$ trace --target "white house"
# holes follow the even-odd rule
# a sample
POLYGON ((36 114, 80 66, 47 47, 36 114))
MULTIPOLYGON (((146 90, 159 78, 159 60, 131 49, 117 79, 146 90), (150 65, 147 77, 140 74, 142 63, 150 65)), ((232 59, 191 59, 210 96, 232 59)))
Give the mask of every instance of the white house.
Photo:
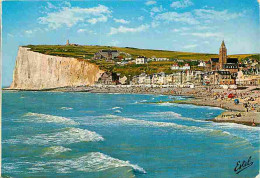
POLYGON ((144 56, 139 56, 137 57, 135 62, 137 63, 135 64, 146 64, 147 62, 147 58, 144 56))
POLYGON ((174 64, 171 66, 171 70, 179 70, 179 68, 178 64, 174 64))
POLYGON ((152 84, 162 85, 166 84, 166 77, 164 72, 160 72, 162 73, 154 74, 153 75, 152 80, 152 84))
POLYGON ((190 70, 190 67, 188 63, 187 62, 184 66, 180 67, 180 70, 190 70))
POLYGON ((198 67, 205 67, 206 65, 207 64, 203 61, 199 61, 201 62, 198 64, 198 67))
POLYGON ((156 61, 169 61, 169 58, 155 58, 156 61))

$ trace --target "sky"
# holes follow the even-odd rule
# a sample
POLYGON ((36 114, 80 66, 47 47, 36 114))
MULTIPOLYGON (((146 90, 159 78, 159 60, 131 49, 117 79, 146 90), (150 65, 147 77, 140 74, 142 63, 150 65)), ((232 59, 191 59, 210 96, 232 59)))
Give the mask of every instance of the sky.
POLYGON ((219 48, 222 40, 226 40, 225 41, 229 54, 260 53, 259 44, 260 35, 259 14, 260 4, 255 0, 162 0, 133 0, 67 1, 43 1, 3 1, 2 8, 3 13, 2 18, 2 43, 3 61, 2 86, 9 86, 12 81, 12 75, 19 46, 31 44, 49 44, 53 45, 60 44, 65 44, 67 39, 72 43, 84 45, 105 45, 125 47, 134 47, 148 49, 159 49, 177 51, 199 52, 204 53, 218 53, 219 48))

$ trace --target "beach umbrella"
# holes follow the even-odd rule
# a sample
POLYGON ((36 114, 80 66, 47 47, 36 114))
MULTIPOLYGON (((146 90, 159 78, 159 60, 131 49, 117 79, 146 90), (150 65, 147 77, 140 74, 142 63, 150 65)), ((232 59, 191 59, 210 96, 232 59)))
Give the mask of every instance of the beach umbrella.
POLYGON ((234 102, 236 105, 239 104, 239 99, 235 99, 234 102))

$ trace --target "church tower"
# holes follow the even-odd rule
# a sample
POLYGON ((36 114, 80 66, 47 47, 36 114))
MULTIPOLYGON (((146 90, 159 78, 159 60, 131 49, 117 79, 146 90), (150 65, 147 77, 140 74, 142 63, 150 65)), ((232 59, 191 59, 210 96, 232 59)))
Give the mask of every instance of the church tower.
POLYGON ((220 70, 223 69, 223 64, 226 64, 227 62, 227 49, 225 45, 224 41, 223 39, 221 46, 219 50, 219 68, 220 70))

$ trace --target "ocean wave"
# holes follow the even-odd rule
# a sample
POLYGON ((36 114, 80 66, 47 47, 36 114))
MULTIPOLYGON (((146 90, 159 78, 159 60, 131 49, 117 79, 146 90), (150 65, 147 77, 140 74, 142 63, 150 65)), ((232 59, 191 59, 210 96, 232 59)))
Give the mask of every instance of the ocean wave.
POLYGON ((244 130, 253 131, 260 131, 260 127, 254 127, 241 124, 233 123, 226 123, 222 122, 224 123, 216 122, 214 122, 210 124, 217 126, 221 128, 234 129, 244 130))
MULTIPOLYGON (((227 135, 227 136, 231 135, 230 133, 221 131, 222 130, 216 130, 208 128, 199 127, 195 126, 191 126, 181 125, 174 123, 169 122, 165 122, 149 121, 136 119, 128 118, 123 117, 114 115, 107 115, 103 117, 109 119, 115 119, 125 124, 136 125, 140 125, 150 127, 167 127, 176 129, 183 130, 187 132, 197 132, 212 133, 212 135, 227 135)), ((113 123, 111 122, 109 121, 109 123, 113 123)))
POLYGON ((112 110, 123 109, 122 107, 113 107, 112 110))
POLYGON ((36 144, 39 145, 51 145, 49 144, 56 145, 62 145, 75 143, 82 142, 90 142, 103 141, 104 139, 103 137, 95 132, 84 129, 76 128, 65 128, 67 129, 63 129, 56 133, 44 134, 39 134, 35 136, 33 136, 29 138, 24 138, 24 136, 18 136, 16 137, 18 138, 5 140, 4 142, 10 144, 15 144, 20 143, 32 145, 36 144))
POLYGON ((66 110, 72 110, 74 108, 68 107, 62 107, 59 109, 66 110))
POLYGON ((173 106, 174 104, 175 103, 165 102, 163 103, 154 103, 157 104, 160 106, 173 106))
POLYGON ((166 118, 165 117, 168 119, 175 119, 184 120, 196 122, 207 122, 209 121, 201 120, 194 119, 192 118, 184 117, 180 114, 170 111, 166 112, 149 112, 147 113, 155 116, 160 117, 166 118))
POLYGON ((31 118, 26 121, 32 122, 45 123, 57 123, 69 125, 79 125, 79 123, 69 118, 58 116, 50 115, 46 114, 34 113, 29 112, 24 115, 25 117, 29 117, 31 118))
POLYGON ((176 106, 182 108, 188 108, 192 109, 195 108, 193 109, 201 108, 205 108, 209 110, 223 110, 222 108, 210 106, 201 106, 190 104, 182 104, 174 103, 167 102, 163 103, 155 103, 158 104, 160 106, 176 106))
POLYGON ((98 152, 91 152, 87 154, 78 158, 71 159, 69 160, 60 160, 48 162, 40 162, 36 164, 31 168, 35 170, 39 167, 43 167, 46 169, 54 169, 58 173, 70 173, 75 171, 90 172, 97 172, 102 171, 113 168, 126 167, 131 167, 134 171, 145 174, 146 172, 143 168, 137 165, 133 164, 132 165, 129 161, 125 161, 115 158, 111 157, 105 154, 98 152))
POLYGON ((42 155, 46 156, 55 155, 65 152, 70 151, 72 150, 70 148, 66 148, 62 146, 53 146, 45 149, 45 153, 42 155))

